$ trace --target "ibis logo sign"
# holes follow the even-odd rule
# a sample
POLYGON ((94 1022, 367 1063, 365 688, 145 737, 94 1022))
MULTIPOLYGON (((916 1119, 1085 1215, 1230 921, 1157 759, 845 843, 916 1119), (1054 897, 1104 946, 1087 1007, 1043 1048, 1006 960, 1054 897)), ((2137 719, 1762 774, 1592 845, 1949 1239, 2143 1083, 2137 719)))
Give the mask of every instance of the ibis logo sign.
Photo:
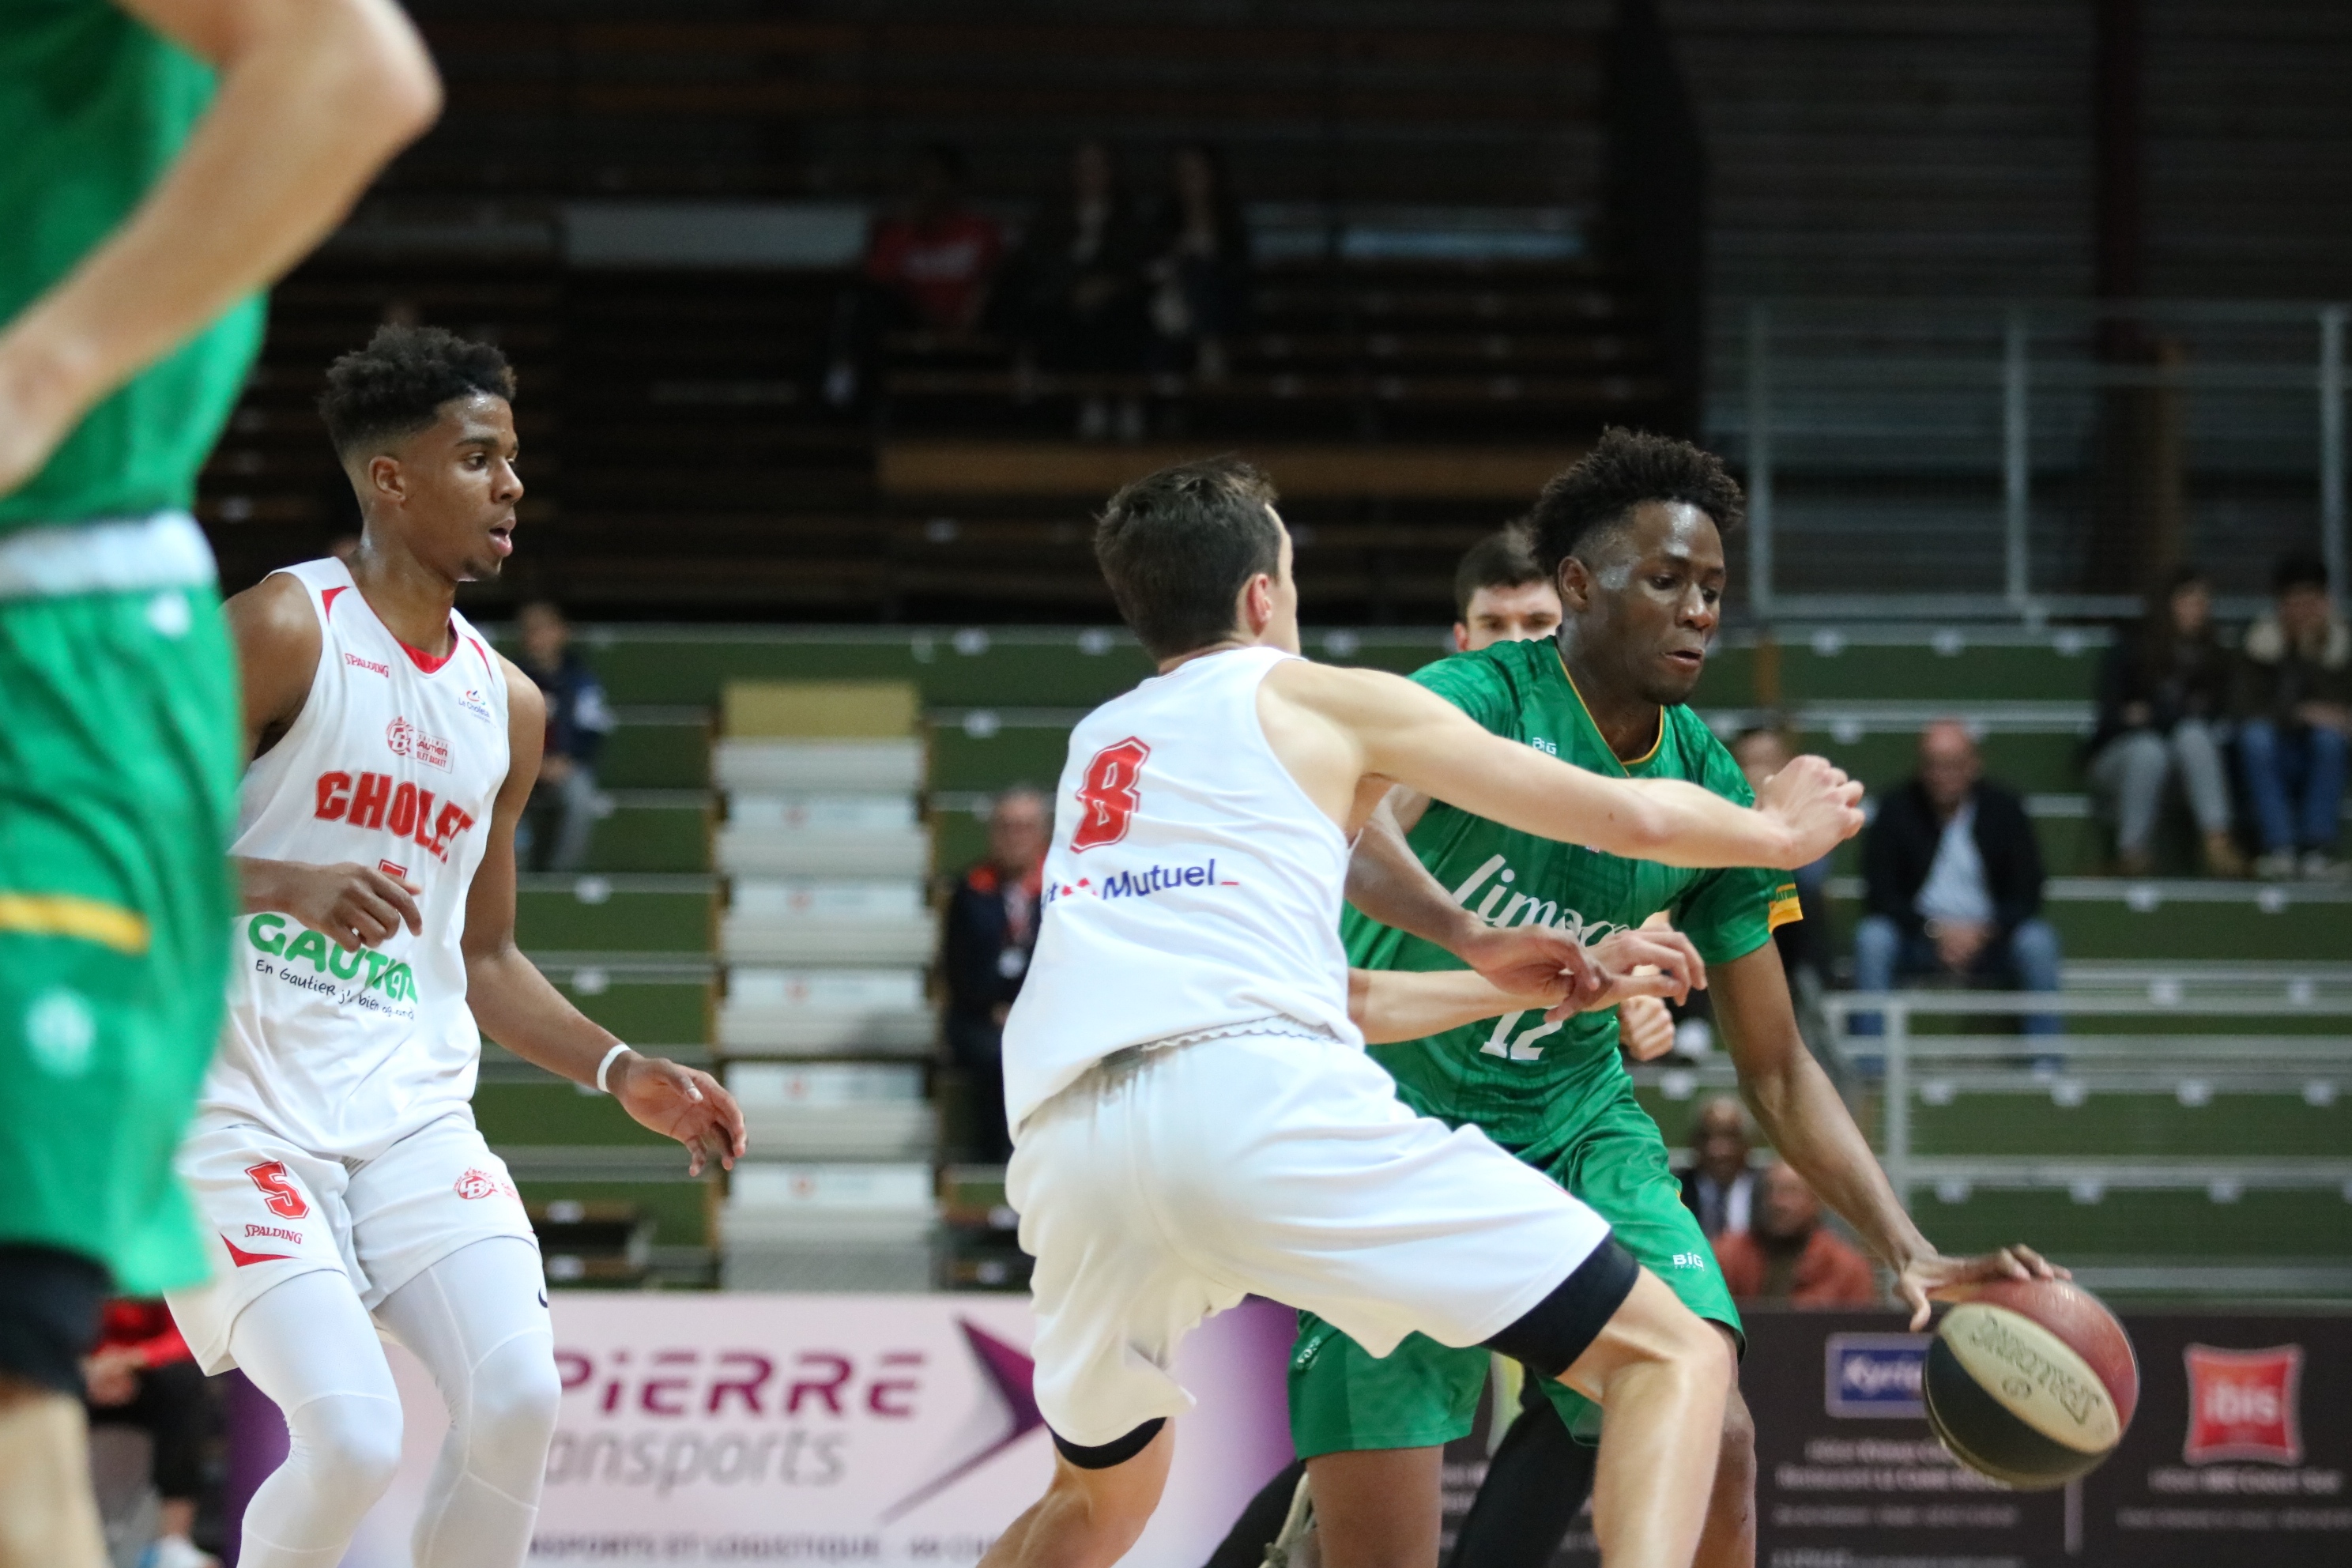
POLYGON ((2182 1453, 2185 1463, 2194 1466, 2224 1461, 2255 1461, 2287 1466, 2300 1465, 2304 1454, 2299 1418, 2299 1388, 2305 1350, 2298 1343, 2258 1350, 2229 1350, 2190 1343, 2184 1352, 2189 1387, 2189 1418, 2182 1453))

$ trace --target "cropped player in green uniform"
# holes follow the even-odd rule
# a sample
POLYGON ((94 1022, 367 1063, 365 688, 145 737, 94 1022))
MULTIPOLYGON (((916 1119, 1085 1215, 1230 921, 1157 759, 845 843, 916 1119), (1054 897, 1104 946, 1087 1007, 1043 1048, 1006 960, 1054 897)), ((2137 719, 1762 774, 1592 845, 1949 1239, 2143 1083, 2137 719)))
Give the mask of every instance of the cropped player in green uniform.
POLYGON ((224 850, 239 767, 236 695, 206 542, 189 514, 197 473, 238 395, 262 331, 260 288, 315 244, 385 159, 431 120, 438 89, 414 32, 390 0, 11 0, 0 8, 0 1563, 82 1568, 101 1559, 82 1454, 79 1355, 93 1338, 103 1292, 147 1294, 202 1278, 206 1264, 169 1163, 218 1026, 232 901, 224 850))
MULTIPOLYGON (((1564 616, 1556 639, 1501 643, 1427 667, 1415 678, 1489 729, 1600 773, 1689 780, 1744 804, 1754 797, 1734 761, 1684 703, 1696 682, 1717 623, 1725 569, 1720 533, 1740 517, 1738 489, 1714 458, 1681 442, 1611 431, 1590 457, 1549 484, 1531 520, 1536 563, 1559 587, 1564 616)), ((1770 930, 1796 914, 1795 888, 1780 872, 1679 870, 1536 838, 1402 792, 1391 797, 1394 833, 1367 832, 1351 871, 1350 898, 1391 916, 1419 886, 1489 926, 1549 925, 1591 942, 1665 910, 1705 958, 1715 1012, 1748 1101, 1773 1143, 1895 1270, 1897 1293, 1923 1322, 1929 1293, 1968 1279, 2048 1268, 2023 1247, 1967 1260, 1940 1257, 1905 1215, 1833 1088, 1801 1042, 1770 930)), ((1683 1206, 1658 1127, 1634 1100, 1612 1015, 1585 1012, 1555 1023, 1531 1012, 1373 1050, 1414 1109, 1457 1124, 1470 1121, 1601 1211, 1623 1244, 1737 1347, 1740 1323, 1697 1222, 1683 1206)), ((1469 1431, 1489 1357, 1414 1338, 1380 1360, 1312 1318, 1303 1319, 1289 1375, 1294 1440, 1307 1462, 1327 1568, 1425 1568, 1437 1559, 1441 1445, 1469 1431)), ((1558 1417, 1531 1412, 1498 1453, 1456 1562, 1471 1568, 1530 1568, 1548 1561, 1590 1487, 1590 1450, 1563 1440, 1568 1430, 1591 1442, 1600 1413, 1570 1390, 1546 1390, 1558 1417)), ((1735 1393, 1727 1415, 1701 1564, 1752 1563, 1753 1426, 1735 1393)), ((1346 931, 1351 963, 1373 970, 1459 968, 1446 946, 1349 912, 1346 931)), ((1444 910, 1400 923, 1440 933, 1444 910)))

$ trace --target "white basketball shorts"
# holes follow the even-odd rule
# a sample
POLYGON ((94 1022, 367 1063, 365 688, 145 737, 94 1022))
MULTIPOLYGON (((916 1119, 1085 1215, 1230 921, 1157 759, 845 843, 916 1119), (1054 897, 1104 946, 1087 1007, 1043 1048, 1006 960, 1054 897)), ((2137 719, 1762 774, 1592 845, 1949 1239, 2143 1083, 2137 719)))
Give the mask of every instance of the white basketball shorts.
POLYGON ((1453 1131, 1400 1103, 1391 1077, 1357 1046, 1291 1036, 1242 1035, 1119 1053, 1098 1064, 1025 1121, 1008 1171, 1008 1199, 1020 1215, 1020 1244, 1034 1258, 1035 1398, 1050 1427, 1069 1444, 1106 1446, 1152 1418, 1182 1414, 1193 1402, 1170 1372, 1178 1341, 1202 1320, 1255 1293, 1321 1315, 1379 1356, 1415 1331, 1454 1347, 1480 1343, 1531 1310, 1609 1237, 1607 1223, 1544 1176, 1502 1152, 1474 1127, 1453 1131))
POLYGON ((342 1273, 369 1310, 428 1267, 475 1241, 509 1236, 537 1245, 526 1211, 504 1163, 491 1152, 467 1115, 443 1116, 364 1163, 313 1155, 251 1123, 199 1121, 177 1156, 176 1166, 211 1234, 215 1274, 207 1285, 166 1295, 176 1322, 205 1372, 215 1375, 236 1364, 229 1352, 230 1331, 246 1306, 284 1280, 313 1270, 342 1273))

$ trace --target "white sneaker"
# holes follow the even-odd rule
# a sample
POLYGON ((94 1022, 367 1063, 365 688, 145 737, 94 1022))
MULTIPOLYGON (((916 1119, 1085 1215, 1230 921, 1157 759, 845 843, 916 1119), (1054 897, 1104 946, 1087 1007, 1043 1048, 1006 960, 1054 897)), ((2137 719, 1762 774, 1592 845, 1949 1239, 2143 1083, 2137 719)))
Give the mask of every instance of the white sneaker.
POLYGON ((2290 851, 2265 852, 2257 858, 2253 866, 2254 876, 2265 880, 2278 880, 2290 879, 2296 875, 2296 857, 2290 851))
POLYGON ((2345 874, 2345 865, 2319 849, 2305 852, 2300 863, 2300 871, 2304 880, 2331 882, 2342 879, 2345 874))
POLYGON ((139 1559, 139 1568, 221 1568, 218 1560, 197 1548, 185 1537, 174 1535, 157 1538, 139 1559))

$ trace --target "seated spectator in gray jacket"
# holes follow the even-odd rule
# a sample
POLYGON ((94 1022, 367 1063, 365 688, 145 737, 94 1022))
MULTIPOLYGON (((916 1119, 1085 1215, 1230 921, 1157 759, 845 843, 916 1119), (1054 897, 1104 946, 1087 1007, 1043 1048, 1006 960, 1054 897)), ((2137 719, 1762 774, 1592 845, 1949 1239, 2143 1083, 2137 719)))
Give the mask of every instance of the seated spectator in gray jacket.
POLYGON ((2145 620, 2111 647, 2100 677, 2098 723, 2089 771, 2090 781, 2115 815, 2117 869, 2125 876, 2147 876, 2153 868, 2152 843, 2166 784, 2177 773, 2202 836, 2207 869, 2216 876, 2241 877, 2246 868, 2231 836, 2231 804, 2221 749, 2231 677, 2230 657, 2214 634, 2210 589, 2200 570, 2187 566, 2177 572, 2163 600, 2151 604, 2145 620))
POLYGON ((2236 668, 2231 706, 2237 719, 2241 771, 2261 844, 2256 873, 2266 878, 2336 879, 2344 869, 2333 852, 2339 837, 2347 772, 2347 740, 2352 740, 2352 628, 2330 611, 2326 567, 2315 558, 2295 557, 2281 562, 2274 574, 2274 611, 2249 626, 2236 668))
POLYGON ((547 706, 547 728, 539 776, 518 827, 515 847, 519 863, 528 870, 572 872, 585 868, 593 825, 604 809, 595 773, 604 742, 614 723, 599 679, 570 647, 569 624, 554 604, 541 601, 525 604, 518 614, 522 646, 517 662, 541 689, 547 706))
MULTIPOLYGON (((1855 935, 1856 985, 1863 991, 1888 991, 1899 978, 1940 974, 1972 982, 1990 981, 2025 991, 2055 992, 2060 986, 2061 949, 2055 929, 2040 917, 2044 873, 2035 832, 2018 794, 1984 779, 1978 747, 1963 724, 1947 720, 1929 725, 1920 737, 1918 774, 1882 797, 1862 843, 1867 912, 1855 935)), ((2057 1016, 2032 1016, 2023 1021, 2028 1035, 2054 1035, 2063 1030, 2057 1016)), ((1856 1033, 1876 1033, 1878 1018, 1866 1015, 1855 1020, 1856 1033)))

